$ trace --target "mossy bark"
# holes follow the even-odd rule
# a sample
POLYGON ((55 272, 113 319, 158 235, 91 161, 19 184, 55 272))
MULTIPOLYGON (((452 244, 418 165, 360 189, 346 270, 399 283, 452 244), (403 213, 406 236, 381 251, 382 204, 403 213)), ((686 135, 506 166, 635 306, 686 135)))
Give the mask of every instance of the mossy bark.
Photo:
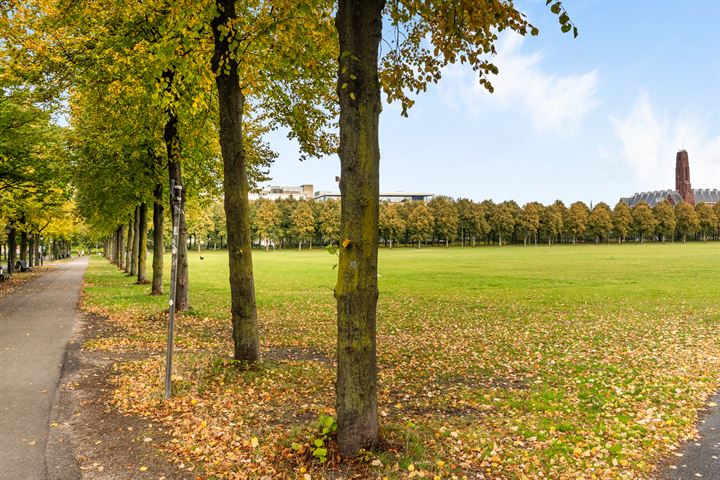
POLYGON ((231 308, 235 359, 253 362, 258 359, 258 342, 257 317, 252 260, 248 194, 249 190, 247 159, 244 147, 243 128, 242 123, 243 119, 245 98, 240 86, 237 60, 230 55, 229 37, 222 34, 220 27, 238 19, 234 0, 216 0, 217 15, 211 24, 214 36, 214 53, 211 66, 216 74, 219 106, 220 145, 223 159, 224 177, 224 206, 226 217, 230 276, 231 308), (228 68, 221 67, 222 62, 228 68))
MULTIPOLYGON (((128 223, 128 230, 127 237, 125 245, 125 271, 129 273, 132 260, 132 249, 134 233, 134 216, 128 223)), ((121 248, 121 255, 122 253, 122 245, 121 248)))
POLYGON ((137 281, 138 284, 144 284, 148 283, 146 276, 147 266, 146 262, 147 258, 147 204, 143 201, 138 208, 138 258, 137 281))
POLYGON ((118 239, 117 243, 119 246, 118 262, 117 266, 122 270, 125 266, 125 257, 122 251, 122 246, 124 245, 125 231, 125 226, 121 224, 117 231, 117 239, 118 239))
MULTIPOLYGON (((21 231, 20 250, 20 262, 26 262, 28 258, 28 235, 26 231, 21 231)), ((23 221, 25 220, 23 216, 23 221)))
POLYGON ((16 245, 16 228, 13 226, 11 226, 8 235, 8 253, 7 257, 8 261, 8 274, 13 274, 15 270, 14 268, 15 264, 17 243, 16 245))
POLYGON ((121 229, 119 226, 116 230, 112 240, 113 246, 113 253, 112 260, 116 266, 120 267, 123 257, 123 247, 121 241, 121 237, 120 233, 121 229))
POLYGON ((34 240, 35 252, 35 256, 34 254, 35 261, 34 266, 39 266, 42 264, 42 260, 40 234, 36 234, 34 235, 35 241, 34 240))
POLYGON ((35 243, 34 245, 35 240, 35 236, 33 234, 29 234, 28 239, 28 266, 32 267, 34 265, 35 243))
MULTIPOLYGON (((177 276, 174 302, 176 311, 183 311, 189 309, 188 282, 187 233, 187 227, 184 213, 179 218, 179 225, 177 262, 177 276)), ((164 137, 168 158, 168 174, 170 183, 182 187, 182 175, 180 151, 180 139, 178 129, 178 120, 175 112, 170 109, 164 130, 164 137)), ((182 188, 180 199, 180 211, 184 212, 186 195, 182 188)), ((174 226, 175 210, 171 203, 172 220, 174 226)), ((172 73, 167 73, 168 78, 172 81, 172 73)), ((175 196, 172 190, 170 197, 175 196)))
POLYGON ((337 91, 340 102, 340 135, 339 154, 341 162, 341 241, 337 284, 335 288, 338 324, 336 402, 338 429, 337 437, 341 456, 355 457, 360 449, 370 448, 378 442, 376 337, 376 311, 378 295, 377 277, 379 192, 379 154, 378 132, 381 103, 377 62, 381 37, 384 0, 340 0, 335 21, 339 39, 340 51, 337 91))
POLYGON ((163 291, 162 286, 164 243, 163 236, 164 211, 163 204, 163 193, 161 184, 157 184, 154 193, 153 216, 153 274, 151 295, 162 295, 163 291))
POLYGON ((140 235, 139 234, 139 206, 136 206, 134 213, 134 220, 133 224, 134 228, 131 258, 131 263, 129 268, 129 272, 132 276, 136 276, 138 272, 139 239, 140 235))

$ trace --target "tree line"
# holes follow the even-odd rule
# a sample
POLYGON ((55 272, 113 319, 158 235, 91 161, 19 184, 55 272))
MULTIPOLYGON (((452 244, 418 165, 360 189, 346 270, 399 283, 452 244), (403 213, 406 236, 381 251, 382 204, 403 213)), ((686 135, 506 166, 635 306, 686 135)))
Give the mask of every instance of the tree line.
MULTIPOLYGON (((419 247, 429 245, 461 246, 519 244, 529 245, 567 243, 631 242, 720 239, 720 204, 710 205, 699 203, 693 206, 684 202, 674 206, 666 200, 651 207, 642 202, 631 208, 621 201, 612 208, 602 201, 591 208, 581 200, 566 206, 561 200, 548 205, 530 201, 522 206, 513 201, 495 203, 491 200, 476 202, 465 198, 455 199, 444 196, 436 196, 428 202, 381 202, 379 209, 378 233, 380 245, 391 248, 400 245, 419 247)), ((272 200, 262 198, 251 203, 251 228, 254 246, 268 250, 318 245, 339 244, 341 203, 336 200, 317 201, 291 198, 272 200)), ((207 215, 204 225, 191 220, 197 233, 191 234, 191 245, 199 246, 198 239, 209 248, 223 248, 223 225, 212 221, 219 216, 207 215)))

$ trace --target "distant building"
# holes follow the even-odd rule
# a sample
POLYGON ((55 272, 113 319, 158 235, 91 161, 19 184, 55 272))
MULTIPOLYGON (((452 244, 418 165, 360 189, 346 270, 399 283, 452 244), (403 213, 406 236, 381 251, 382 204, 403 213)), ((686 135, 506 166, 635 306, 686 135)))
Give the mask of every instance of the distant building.
POLYGON ((658 203, 667 200, 674 206, 684 201, 692 205, 699 203, 704 203, 712 205, 720 201, 720 190, 716 189, 692 189, 690 181, 689 158, 686 150, 680 150, 676 156, 676 186, 675 190, 667 190, 653 191, 637 193, 630 197, 624 197, 619 200, 632 208, 643 201, 652 207, 658 203))
POLYGON ((306 199, 312 199, 314 195, 312 184, 304 184, 306 185, 294 186, 270 186, 264 187, 257 193, 252 193, 248 196, 250 200, 256 200, 263 198, 271 200, 275 200, 291 198, 295 198, 297 200, 306 199))
MULTIPOLYGON (((428 202, 434 195, 429 193, 415 192, 388 192, 386 193, 380 193, 379 199, 381 201, 396 203, 414 201, 419 201, 428 202)), ((317 191, 314 198, 317 201, 336 200, 340 200, 341 193, 317 191)))
MULTIPOLYGON (((293 198, 297 200, 305 200, 314 199, 315 201, 340 200, 341 196, 339 193, 327 191, 320 191, 314 192, 312 183, 298 186, 268 186, 264 187, 258 192, 249 194, 249 200, 257 200, 261 198, 274 200, 293 198)), ((413 192, 389 192, 380 194, 380 201, 384 201, 397 203, 408 201, 429 201, 434 195, 429 193, 413 192)))

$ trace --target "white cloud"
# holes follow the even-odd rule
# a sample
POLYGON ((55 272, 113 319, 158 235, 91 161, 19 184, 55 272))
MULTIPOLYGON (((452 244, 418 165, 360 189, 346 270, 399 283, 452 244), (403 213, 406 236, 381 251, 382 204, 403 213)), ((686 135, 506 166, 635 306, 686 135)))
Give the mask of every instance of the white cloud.
POLYGON ((675 153, 684 147, 689 153, 691 185, 695 188, 718 188, 720 184, 720 135, 717 128, 717 118, 714 123, 707 115, 692 113, 671 114, 667 111, 656 112, 647 93, 643 91, 625 117, 614 119, 615 132, 620 142, 620 158, 624 165, 638 180, 640 189, 647 190, 674 188, 675 153))
POLYGON ((585 116, 600 104, 596 96, 597 86, 597 74, 595 70, 585 73, 562 75, 545 72, 542 67, 543 53, 522 54, 521 49, 524 38, 517 34, 506 34, 501 40, 498 46, 498 55, 491 60, 499 69, 499 75, 489 77, 495 90, 491 95, 478 82, 477 74, 465 65, 448 65, 443 74, 444 79, 440 83, 440 93, 443 100, 453 108, 466 111, 473 116, 479 116, 490 106, 516 111, 531 117, 534 126, 540 133, 550 133, 561 137, 578 130, 585 116))

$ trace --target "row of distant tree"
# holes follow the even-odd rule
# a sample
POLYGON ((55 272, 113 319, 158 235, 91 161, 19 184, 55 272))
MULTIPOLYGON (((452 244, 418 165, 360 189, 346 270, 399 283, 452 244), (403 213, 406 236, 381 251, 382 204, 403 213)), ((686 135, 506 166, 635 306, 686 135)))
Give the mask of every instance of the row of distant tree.
MULTIPOLYGON (((720 203, 711 207, 701 202, 695 206, 685 203, 674 206, 666 200, 651 207, 643 202, 632 208, 621 202, 613 208, 602 202, 591 207, 579 201, 567 206, 559 200, 547 206, 535 201, 521 206, 512 200, 499 203, 487 200, 481 202, 438 196, 427 202, 381 203, 379 218, 380 241, 384 246, 405 245, 464 245, 520 243, 524 244, 555 243, 677 241, 720 239, 720 203)), ((284 248, 311 248, 315 245, 339 242, 340 220, 340 201, 319 202, 292 199, 273 200, 261 199, 251 204, 251 224, 254 244, 267 249, 284 248)), ((197 221, 191 213, 188 219, 191 247, 197 247, 199 237, 210 248, 224 248, 223 215, 206 215, 204 223, 197 221)), ((220 209, 202 210, 209 212, 220 209)))

